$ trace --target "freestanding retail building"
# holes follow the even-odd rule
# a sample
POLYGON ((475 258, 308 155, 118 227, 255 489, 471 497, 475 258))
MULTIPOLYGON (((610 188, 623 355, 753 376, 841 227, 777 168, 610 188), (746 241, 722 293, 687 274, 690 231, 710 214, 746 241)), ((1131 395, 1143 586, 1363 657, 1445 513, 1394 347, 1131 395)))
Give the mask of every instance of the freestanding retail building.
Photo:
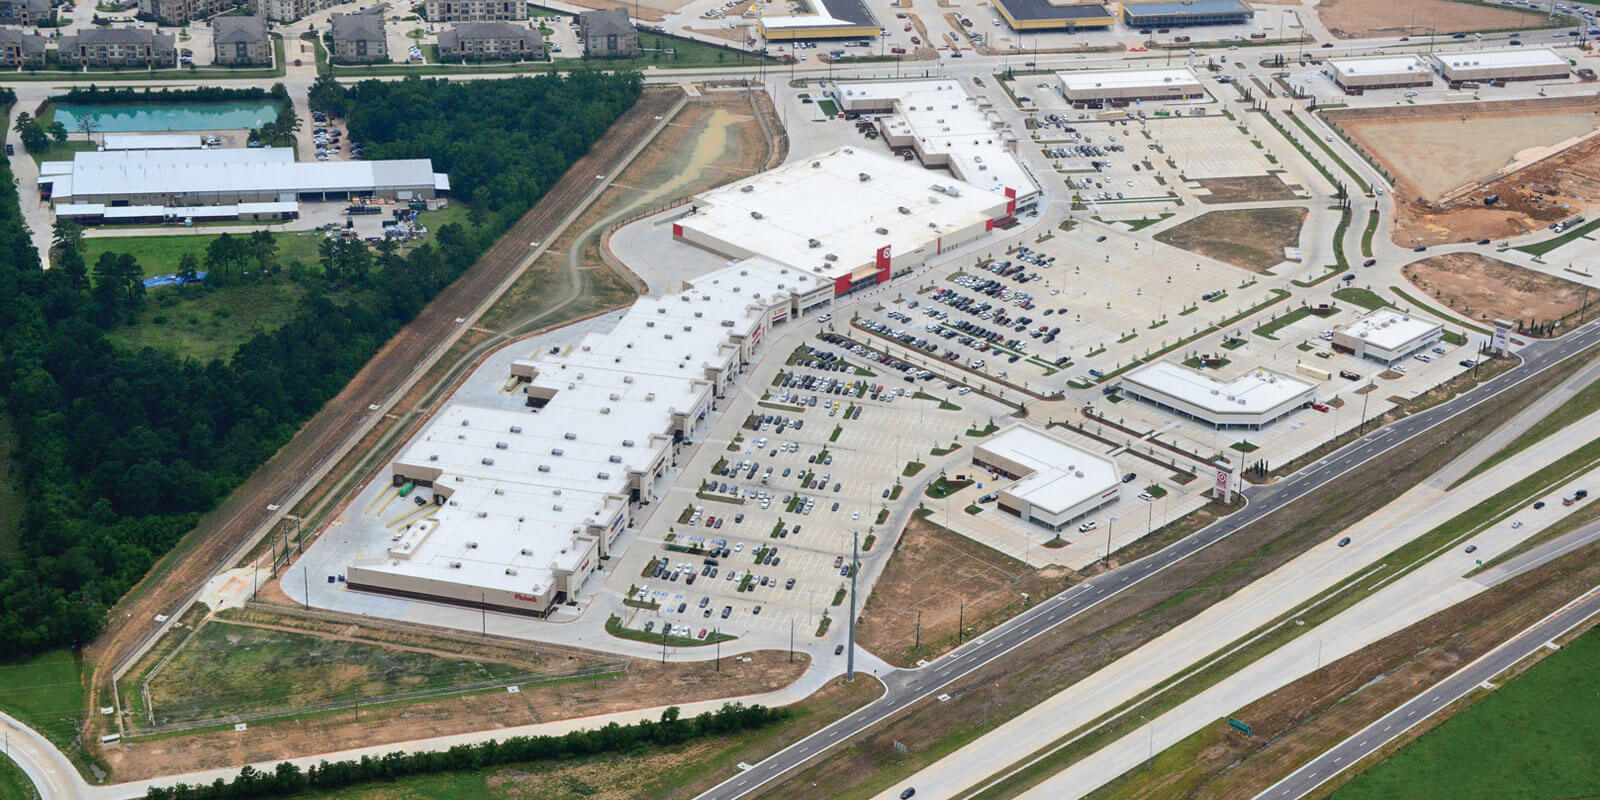
POLYGON ((1436 53, 1431 57, 1438 71, 1453 88, 1458 88, 1467 83, 1500 83, 1516 81, 1556 80, 1568 77, 1572 69, 1568 60, 1549 49, 1517 47, 1501 50, 1473 51, 1454 53, 1436 53))
POLYGON ((1443 332, 1442 324, 1390 309, 1379 309, 1333 332, 1332 346, 1334 350, 1351 354, 1386 364, 1390 364, 1431 344, 1439 339, 1443 332))
POLYGON ((1226 382, 1177 364, 1157 362, 1125 374, 1119 385, 1124 394, 1219 428, 1259 429, 1312 403, 1316 392, 1313 384, 1271 370, 1255 369, 1226 382))
POLYGON ((1365 58, 1329 59, 1327 71, 1337 85, 1346 93, 1359 95, 1366 91, 1395 88, 1432 86, 1435 72, 1417 55, 1395 55, 1365 58))
POLYGON ((1138 28, 1164 28, 1215 25, 1237 25, 1249 23, 1254 17, 1254 10, 1242 0, 1180 0, 1173 2, 1125 2, 1121 4, 1123 19, 1128 26, 1138 28))
POLYGON ((1116 500, 1120 484, 1115 463, 1109 459, 1077 448, 1032 425, 1017 423, 975 446, 972 461, 975 466, 991 470, 1015 482, 998 492, 997 505, 1002 511, 1051 530, 1058 530, 1087 514, 1116 500))
POLYGON ((1159 69, 1079 71, 1057 72, 1061 92, 1066 101, 1076 107, 1121 106, 1143 101, 1179 101, 1204 99, 1206 94, 1199 80, 1191 70, 1186 68, 1163 68, 1159 69))

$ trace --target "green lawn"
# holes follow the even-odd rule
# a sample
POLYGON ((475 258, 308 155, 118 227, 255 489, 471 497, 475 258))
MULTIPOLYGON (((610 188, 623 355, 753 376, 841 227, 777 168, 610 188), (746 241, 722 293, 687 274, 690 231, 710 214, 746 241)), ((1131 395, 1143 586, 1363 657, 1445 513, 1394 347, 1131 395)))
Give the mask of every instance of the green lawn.
MULTIPOLYGON (((147 346, 184 357, 208 361, 214 358, 228 359, 242 343, 259 333, 274 330, 286 321, 307 289, 300 283, 279 276, 267 281, 238 284, 217 289, 201 287, 164 287, 149 291, 144 308, 129 322, 108 332, 108 337, 115 345, 136 350, 147 346)), ((336 294, 335 299, 349 299, 336 294)))
POLYGON ((1600 695, 1594 688, 1600 680, 1600 635, 1591 630, 1514 680, 1362 774, 1332 796, 1337 800, 1389 800, 1393 798, 1451 797, 1507 800, 1590 797, 1600 791, 1600 695))
MULTIPOLYGON (((714 644, 721 641, 729 641, 738 637, 718 632, 708 632, 706 638, 702 639, 672 635, 663 635, 660 629, 648 633, 640 629, 625 627, 617 616, 611 616, 605 626, 608 633, 619 638, 643 642, 648 644, 661 645, 664 639, 667 647, 694 647, 714 644)), ((696 627, 690 622, 690 628, 696 627)), ((748 574, 744 580, 749 580, 748 574)))
POLYGON ((1541 256, 1578 238, 1585 236, 1600 227, 1600 218, 1568 230, 1556 237, 1540 242, 1515 248, 1516 250, 1537 256, 1541 256))
MULTIPOLYGON (((221 234, 198 234, 192 235, 106 237, 84 238, 83 243, 83 256, 90 271, 102 252, 127 253, 135 255, 146 277, 176 273, 181 257, 186 253, 193 253, 203 262, 207 247, 221 234)), ((286 266, 293 261, 299 260, 309 267, 318 264, 321 233, 311 232, 278 232, 273 234, 279 249, 279 263, 286 266)))
POLYGON ((1311 314, 1310 307, 1302 307, 1291 311, 1275 319, 1261 325, 1253 330, 1253 334, 1269 339, 1276 339, 1275 332, 1311 314))
POLYGON ((29 779, 15 763, 8 758, 0 755, 0 800, 38 800, 39 795, 36 789, 29 779))
POLYGON ((36 729, 63 749, 69 748, 83 714, 83 699, 80 664, 76 656, 68 650, 57 650, 24 659, 0 663, 0 708, 36 729))
POLYGON ((1393 304, 1385 300, 1378 294, 1366 289, 1348 287, 1335 290, 1331 295, 1336 299, 1370 310, 1375 310, 1387 307, 1393 308, 1393 304))
POLYGON ((28 151, 28 153, 38 165, 46 161, 67 161, 72 159, 72 154, 78 152, 94 151, 97 146, 94 142, 83 140, 70 140, 60 143, 52 142, 47 148, 37 151, 28 151))
POLYGON ((1475 467, 1450 487, 1458 485, 1579 420, 1600 408, 1600 381, 1582 388, 1549 414, 1475 467))

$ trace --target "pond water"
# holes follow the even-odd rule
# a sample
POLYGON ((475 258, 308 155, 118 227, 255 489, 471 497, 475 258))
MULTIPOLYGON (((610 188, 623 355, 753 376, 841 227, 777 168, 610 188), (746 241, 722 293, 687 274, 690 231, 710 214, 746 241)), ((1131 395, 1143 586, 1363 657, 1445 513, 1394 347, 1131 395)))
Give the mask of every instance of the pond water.
POLYGON ((142 132, 219 130, 256 128, 269 121, 275 120, 279 111, 274 101, 246 101, 241 102, 88 104, 55 104, 55 120, 62 122, 70 132, 80 132, 80 121, 86 117, 95 118, 94 130, 98 132, 142 132))

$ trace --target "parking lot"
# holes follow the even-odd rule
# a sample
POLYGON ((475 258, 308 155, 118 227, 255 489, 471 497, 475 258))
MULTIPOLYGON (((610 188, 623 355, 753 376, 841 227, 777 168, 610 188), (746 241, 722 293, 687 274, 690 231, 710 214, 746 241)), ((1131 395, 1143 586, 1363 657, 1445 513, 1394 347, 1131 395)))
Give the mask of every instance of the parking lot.
POLYGON ((635 589, 625 625, 655 633, 670 624, 678 635, 698 637, 702 629, 744 636, 761 633, 786 635, 792 623, 799 635, 814 636, 824 613, 840 615, 849 578, 852 532, 862 534, 863 562, 887 557, 887 548, 876 542, 880 520, 909 501, 910 483, 928 478, 938 460, 954 461, 969 450, 935 457, 934 450, 966 439, 965 432, 1010 409, 976 395, 960 396, 939 382, 915 379, 866 354, 855 353, 837 336, 819 333, 791 352, 769 356, 770 366, 755 373, 727 414, 740 423, 731 441, 711 439, 686 469, 674 492, 616 569, 612 589, 635 589), (912 461, 919 465, 914 478, 903 477, 912 461))

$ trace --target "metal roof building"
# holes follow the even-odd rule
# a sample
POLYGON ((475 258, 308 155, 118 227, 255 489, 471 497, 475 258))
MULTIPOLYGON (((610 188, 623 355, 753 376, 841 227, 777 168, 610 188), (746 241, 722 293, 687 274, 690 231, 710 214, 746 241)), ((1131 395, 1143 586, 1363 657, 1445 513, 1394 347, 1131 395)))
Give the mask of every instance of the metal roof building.
POLYGON ((1041 30, 1058 29, 1070 31, 1093 28, 1108 28, 1116 22, 1116 13, 1110 5, 1098 3, 1072 4, 1060 4, 1046 0, 995 0, 995 7, 1012 28, 1018 30, 1041 30))
POLYGON ((1063 98, 1075 106, 1106 105, 1123 105, 1138 101, 1172 101, 1205 98, 1205 90, 1192 70, 1184 67, 1129 70, 1065 71, 1057 73, 1063 98))
POLYGON ((402 200, 432 198, 449 191, 448 175, 434 172, 429 159, 358 161, 296 162, 291 148, 242 148, 238 149, 129 150, 76 153, 73 162, 46 162, 40 167, 39 188, 55 203, 95 203, 107 205, 205 205, 335 199, 358 196, 376 196, 402 200))
POLYGON ((1131 26, 1144 28, 1159 27, 1180 27, 1247 23, 1254 17, 1254 10, 1242 0, 1179 0, 1154 2, 1124 2, 1121 7, 1124 21, 1131 26))
POLYGON ((756 20, 764 38, 770 41, 821 38, 859 38, 877 36, 881 25, 862 0, 805 0, 811 9, 810 13, 796 14, 761 14, 756 20))
POLYGON ((1332 346, 1335 350, 1389 364, 1415 352, 1439 339, 1443 332, 1442 323, 1422 319, 1390 309, 1379 309, 1333 332, 1332 346))

